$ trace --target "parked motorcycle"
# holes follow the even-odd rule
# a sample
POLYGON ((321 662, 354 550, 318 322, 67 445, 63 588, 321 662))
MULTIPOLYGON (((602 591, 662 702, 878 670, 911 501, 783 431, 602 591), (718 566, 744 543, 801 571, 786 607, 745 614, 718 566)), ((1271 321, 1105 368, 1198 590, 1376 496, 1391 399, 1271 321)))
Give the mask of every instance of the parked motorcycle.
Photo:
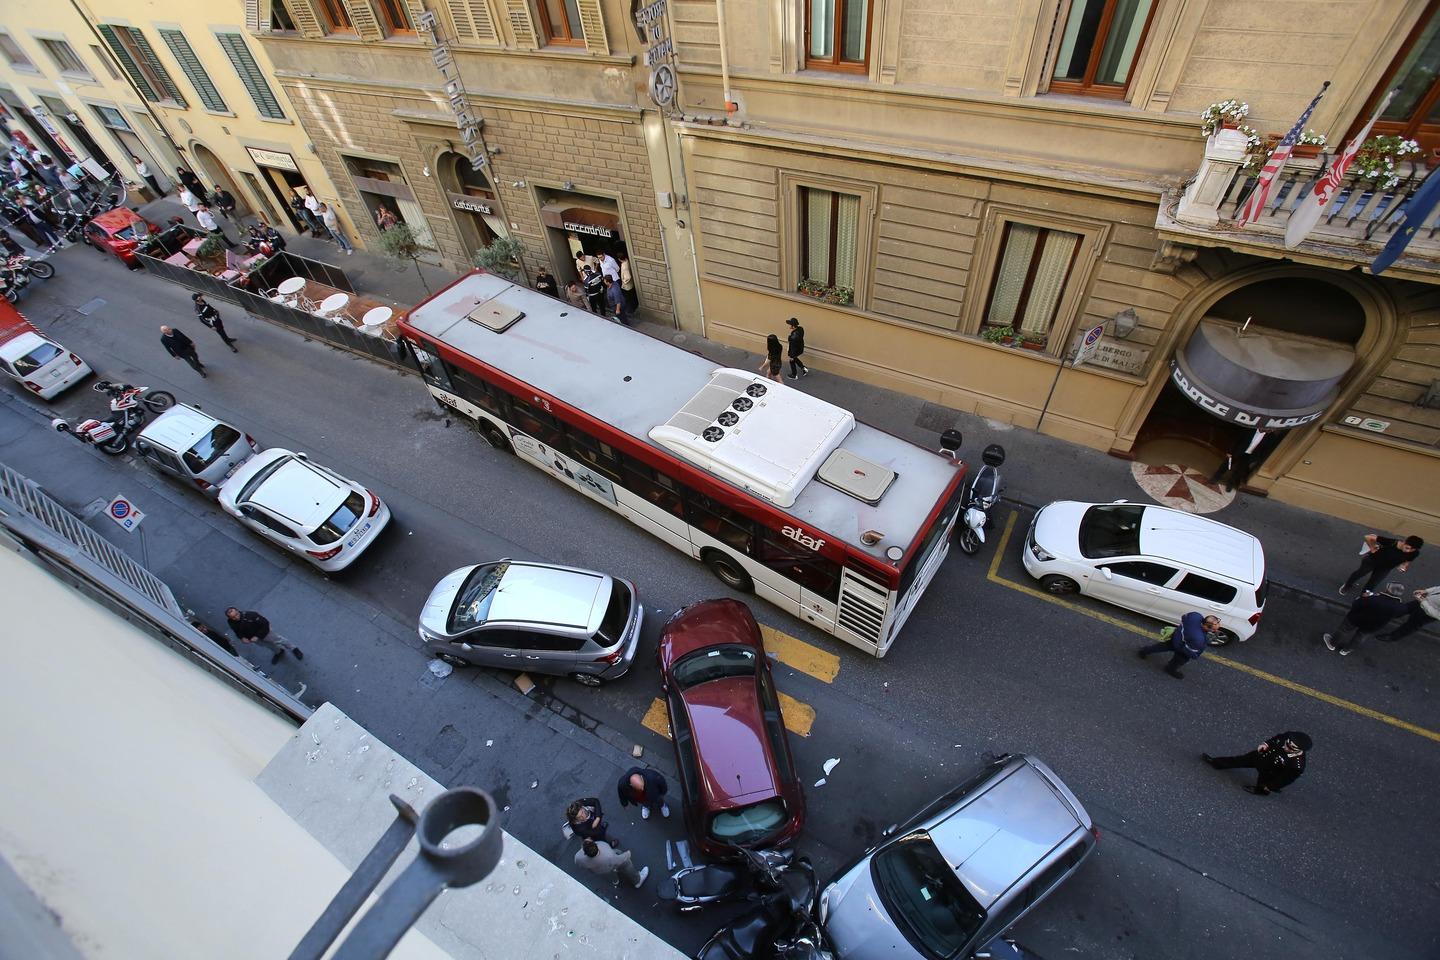
POLYGON ((715 932, 695 955, 696 960, 832 960, 833 954, 825 946, 814 912, 818 885, 813 867, 806 858, 796 858, 781 880, 781 888, 766 895, 757 906, 715 932))
POLYGON ((0 296, 10 303, 18 303, 30 283, 30 272, 7 266, 0 266, 0 296))
POLYGON ((61 417, 51 420, 53 428, 62 433, 69 433, 82 442, 92 444, 108 455, 119 455, 128 449, 133 438, 145 424, 147 410, 161 412, 174 406, 175 397, 167 391, 152 391, 145 387, 138 387, 101 380, 94 385, 95 390, 110 397, 111 419, 102 421, 94 418, 87 419, 74 426, 61 417))
POLYGON ((998 467, 1006 460, 1003 447, 997 444, 989 444, 982 453, 982 466, 967 485, 963 503, 963 513, 958 536, 958 541, 961 551, 974 555, 985 541, 985 530, 990 521, 990 511, 998 501, 1003 487, 998 467))
POLYGON ((734 863, 691 863, 686 842, 668 841, 667 846, 667 868, 671 873, 658 884, 658 895, 661 900, 675 902, 681 912, 691 912, 712 904, 759 898, 781 888, 781 878, 793 859, 793 850, 772 850, 752 851, 741 847, 742 860, 734 863))
POLYGON ((55 269, 53 264, 45 260, 35 260, 28 256, 21 255, 6 258, 6 269, 22 271, 29 276, 41 279, 51 279, 55 274, 55 269))

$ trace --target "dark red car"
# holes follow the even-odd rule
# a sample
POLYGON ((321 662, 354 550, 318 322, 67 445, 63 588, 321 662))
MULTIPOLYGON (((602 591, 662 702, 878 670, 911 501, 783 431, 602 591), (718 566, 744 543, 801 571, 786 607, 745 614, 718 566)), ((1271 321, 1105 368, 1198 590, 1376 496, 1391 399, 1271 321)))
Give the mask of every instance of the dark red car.
POLYGON ((779 701, 757 623, 747 606, 735 599, 714 599, 693 604, 677 612, 663 628, 657 654, 684 799, 685 818, 692 838, 702 853, 713 858, 734 857, 736 846, 757 849, 788 845, 798 836, 804 821, 804 795, 795 771, 779 701))
POLYGON ((101 252, 113 255, 133 270, 140 265, 135 253, 137 245, 148 236, 158 232, 159 228, 127 208, 119 207, 100 214, 85 225, 82 235, 84 242, 101 252))

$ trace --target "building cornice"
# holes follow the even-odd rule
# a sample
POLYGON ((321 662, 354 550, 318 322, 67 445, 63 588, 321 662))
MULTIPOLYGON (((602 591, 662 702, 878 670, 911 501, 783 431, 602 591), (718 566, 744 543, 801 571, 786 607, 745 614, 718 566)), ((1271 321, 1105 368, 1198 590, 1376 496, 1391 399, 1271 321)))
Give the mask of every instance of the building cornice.
MULTIPOLYGON (((424 95, 433 94, 436 100, 443 100, 445 95, 440 84, 409 81, 402 87, 390 81, 381 81, 338 75, 314 74, 288 70, 276 70, 273 75, 283 82, 302 83, 321 88, 362 93, 381 92, 401 99, 418 100, 427 99, 424 95)), ((473 103, 542 108, 551 113, 569 112, 576 115, 599 118, 620 117, 630 121, 638 119, 643 111, 637 104, 606 104, 589 101, 575 101, 549 97, 529 96, 470 90, 467 98, 473 103)), ((453 114, 400 108, 390 111, 392 115, 412 122, 442 124, 453 128, 456 122, 453 114)))
MULTIPOLYGON (((560 61, 573 64, 598 64, 608 66, 635 66, 635 55, 593 53, 577 47, 563 48, 545 47, 534 50, 510 47, 487 47, 464 45, 451 45, 451 51, 457 58, 471 55, 491 58, 500 57, 511 57, 520 59, 560 61)), ((305 37, 296 35, 265 33, 248 35, 264 44, 273 43, 308 45, 363 47, 371 51, 391 53, 422 53, 428 61, 431 46, 413 40, 391 41, 373 41, 347 37, 305 37)))

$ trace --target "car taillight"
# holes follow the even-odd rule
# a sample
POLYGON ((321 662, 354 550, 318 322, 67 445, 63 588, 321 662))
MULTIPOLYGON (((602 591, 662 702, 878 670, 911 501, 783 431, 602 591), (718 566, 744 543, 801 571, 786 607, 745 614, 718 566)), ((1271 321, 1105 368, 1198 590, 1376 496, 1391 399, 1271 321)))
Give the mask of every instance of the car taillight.
POLYGON ((203 491, 211 489, 213 485, 202 479, 198 478, 194 478, 194 482, 198 489, 203 491))
POLYGON ((622 659, 624 651, 623 646, 611 654, 601 657, 595 658, 593 662, 613 665, 617 663, 622 659))
POLYGON ((72 352, 69 355, 70 360, 72 361, 74 365, 78 366, 83 364, 82 359, 77 355, 72 352))
POLYGON ((381 503, 379 498, 371 492, 367 490, 366 492, 370 499, 370 506, 367 515, 369 517, 373 517, 378 513, 381 503))
POLYGON ((327 560, 332 558, 339 554, 343 548, 343 544, 330 550, 321 552, 313 551, 305 551, 308 555, 318 560, 327 560))
POLYGON ((1100 838, 1101 834, 1098 827, 1092 827, 1092 835, 1097 842, 1100 838))
POLYGON ((259 452, 260 448, 257 441, 248 433, 244 435, 247 443, 255 452, 259 452))
POLYGON ((42 387, 38 384, 28 380, 24 380, 23 382, 26 387, 37 393, 41 391, 42 387))
POLYGON ((1261 621, 1262 615, 1262 611, 1258 611, 1251 615, 1248 622, 1252 625, 1257 625, 1261 621))

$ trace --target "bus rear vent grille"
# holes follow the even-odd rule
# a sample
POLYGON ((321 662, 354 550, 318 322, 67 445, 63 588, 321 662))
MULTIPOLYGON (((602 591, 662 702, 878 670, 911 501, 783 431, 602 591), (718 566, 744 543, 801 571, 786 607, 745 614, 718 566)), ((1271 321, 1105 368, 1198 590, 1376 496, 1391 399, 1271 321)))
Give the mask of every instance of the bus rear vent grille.
POLYGON ((883 604, 873 602, 867 598, 849 590, 841 589, 838 619, 839 624, 854 633, 873 642, 878 642, 881 637, 885 611, 883 604))

